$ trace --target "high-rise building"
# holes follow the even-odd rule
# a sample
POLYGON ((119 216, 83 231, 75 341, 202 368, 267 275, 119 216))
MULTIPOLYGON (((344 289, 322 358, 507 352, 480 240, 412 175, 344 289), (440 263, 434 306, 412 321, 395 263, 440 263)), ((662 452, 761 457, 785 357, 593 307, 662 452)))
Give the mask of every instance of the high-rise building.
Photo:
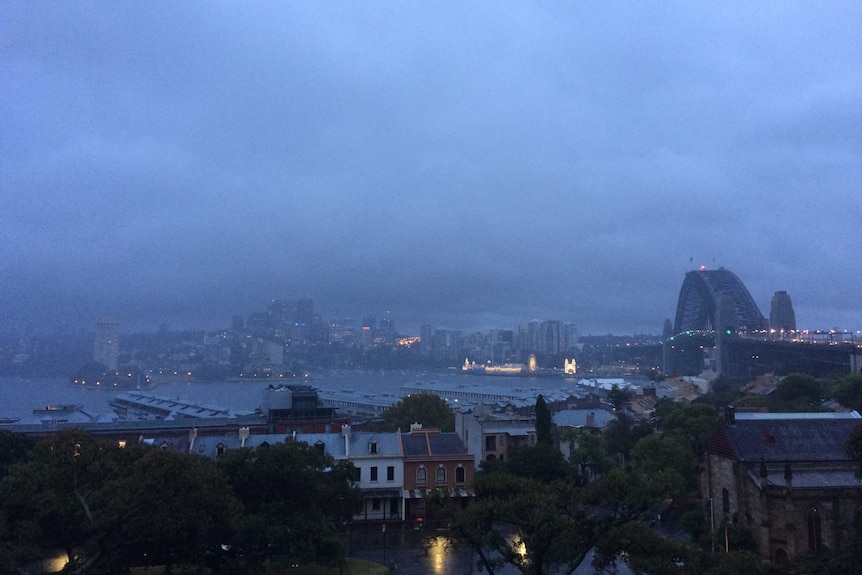
POLYGON ((109 316, 103 316, 96 325, 96 330, 94 340, 94 352, 93 357, 94 361, 103 365, 110 370, 116 370, 119 351, 119 344, 118 333, 119 329, 118 322, 109 316))
POLYGON ((770 327, 770 331, 776 334, 796 330, 796 323, 795 314, 790 297, 786 291, 776 291, 772 298, 769 321, 770 327))
POLYGON ((420 349, 423 353, 430 353, 433 349, 433 341, 434 329, 432 325, 424 324, 419 327, 420 349))

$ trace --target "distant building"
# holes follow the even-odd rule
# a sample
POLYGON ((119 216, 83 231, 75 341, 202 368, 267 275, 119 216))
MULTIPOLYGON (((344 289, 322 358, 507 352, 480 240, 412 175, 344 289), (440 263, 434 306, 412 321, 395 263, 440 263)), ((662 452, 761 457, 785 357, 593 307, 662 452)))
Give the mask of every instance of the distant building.
POLYGON ((340 429, 342 425, 350 424, 349 418, 339 415, 337 408, 326 404, 320 399, 316 390, 311 386, 299 384, 268 385, 263 392, 263 398, 261 409, 266 416, 270 433, 285 433, 295 431, 299 433, 329 433, 340 429))
POLYGON ((519 415, 512 412, 494 411, 489 406, 480 406, 470 411, 455 411, 456 432, 474 458, 475 464, 478 465, 484 461, 492 461, 496 460, 507 461, 518 451, 526 447, 533 447, 536 443, 536 419, 534 415, 519 415))
POLYGON ((109 370, 116 370, 119 352, 119 327, 118 322, 108 315, 100 319, 96 326, 96 330, 94 340, 94 352, 93 357, 94 361, 103 365, 109 370))
POLYGON ((790 297, 786 291, 776 291, 771 300, 770 319, 769 317, 770 331, 774 337, 780 337, 782 333, 796 331, 796 323, 795 314, 790 297))

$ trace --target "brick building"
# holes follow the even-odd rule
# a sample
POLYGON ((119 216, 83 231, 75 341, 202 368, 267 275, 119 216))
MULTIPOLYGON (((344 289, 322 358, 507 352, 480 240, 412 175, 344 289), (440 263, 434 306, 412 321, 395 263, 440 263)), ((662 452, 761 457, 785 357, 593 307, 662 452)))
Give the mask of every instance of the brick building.
POLYGON ((423 429, 416 423, 410 432, 400 434, 401 448, 404 459, 404 476, 405 518, 409 520, 422 520, 429 516, 430 510, 426 504, 428 498, 438 490, 442 491, 455 509, 465 506, 474 495, 471 489, 475 467, 473 455, 469 453, 458 434, 452 432, 444 433, 434 429, 423 429))

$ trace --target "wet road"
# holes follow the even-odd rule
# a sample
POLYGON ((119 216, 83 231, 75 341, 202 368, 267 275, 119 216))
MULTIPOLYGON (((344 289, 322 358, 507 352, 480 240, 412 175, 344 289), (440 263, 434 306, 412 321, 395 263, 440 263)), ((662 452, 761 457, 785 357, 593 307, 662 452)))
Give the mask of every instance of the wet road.
POLYGON ((384 548, 381 534, 360 534, 354 536, 350 556, 395 566, 397 575, 466 575, 479 573, 475 566, 474 556, 469 550, 462 547, 452 546, 444 532, 408 531, 387 534, 384 548))

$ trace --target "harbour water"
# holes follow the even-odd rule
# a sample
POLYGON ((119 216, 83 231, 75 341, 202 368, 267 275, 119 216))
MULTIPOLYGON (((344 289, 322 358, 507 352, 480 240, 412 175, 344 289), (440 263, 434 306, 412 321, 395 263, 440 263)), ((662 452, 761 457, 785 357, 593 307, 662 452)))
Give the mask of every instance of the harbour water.
MULTIPOLYGON (((306 383, 319 389, 337 391, 350 390, 360 393, 401 395, 402 386, 423 382, 459 383, 491 387, 521 388, 554 391, 573 386, 575 382, 561 378, 539 377, 495 377, 466 375, 451 370, 431 371, 355 371, 331 370, 313 374, 313 378, 307 381, 301 380, 189 381, 175 381, 159 383, 145 392, 168 398, 176 398, 241 412, 252 412, 260 406, 264 388, 269 384, 288 383, 306 383)), ((0 377, 0 419, 18 417, 23 421, 31 415, 33 410, 50 405, 67 404, 82 405, 86 412, 95 415, 111 413, 109 402, 119 390, 76 386, 66 377, 36 378, 31 379, 0 377)))

